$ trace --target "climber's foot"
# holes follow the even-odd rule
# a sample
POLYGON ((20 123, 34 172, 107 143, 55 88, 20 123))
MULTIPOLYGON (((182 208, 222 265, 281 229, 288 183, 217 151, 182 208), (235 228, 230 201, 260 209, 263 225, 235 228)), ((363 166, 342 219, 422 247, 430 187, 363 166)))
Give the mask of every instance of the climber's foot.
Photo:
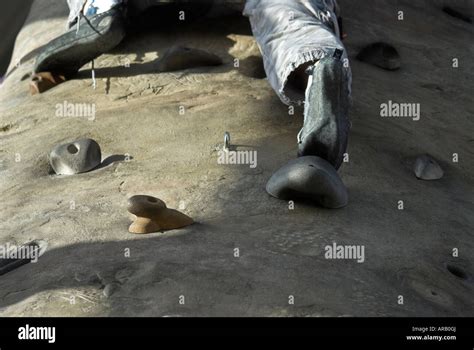
POLYGON ((125 35, 125 26, 123 6, 118 5, 104 12, 92 15, 90 11, 78 18, 79 23, 72 26, 70 30, 64 34, 48 43, 37 58, 34 70, 35 73, 42 72, 52 72, 63 75, 67 77, 75 75, 80 68, 100 55, 110 50, 119 44, 125 35))
POLYGON ((338 169, 342 162, 347 147, 350 122, 348 117, 349 101, 348 82, 341 56, 343 51, 336 50, 334 56, 321 59, 313 66, 308 69, 309 77, 305 100, 304 125, 298 136, 298 156, 318 156, 326 160, 338 169))

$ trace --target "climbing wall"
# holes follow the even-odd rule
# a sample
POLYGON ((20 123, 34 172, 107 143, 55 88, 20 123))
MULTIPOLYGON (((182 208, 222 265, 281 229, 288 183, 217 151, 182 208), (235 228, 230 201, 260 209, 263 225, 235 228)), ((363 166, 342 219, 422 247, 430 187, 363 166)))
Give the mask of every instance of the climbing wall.
POLYGON ((77 77, 43 93, 31 96, 28 87, 34 60, 41 46, 65 31, 66 5, 56 0, 35 0, 27 22, 18 36, 7 79, 0 89, 0 245, 20 246, 36 240, 43 252, 36 263, 21 264, 0 275, 0 315, 6 316, 473 316, 473 191, 473 46, 472 1, 412 1, 340 0, 353 78, 352 126, 347 153, 338 175, 347 189, 348 204, 340 209, 325 209, 308 202, 277 199, 267 194, 265 187, 272 174, 297 156, 296 136, 302 125, 302 108, 283 106, 266 81, 259 50, 252 36, 247 19, 241 16, 217 17, 169 26, 145 22, 135 26, 121 45, 96 59, 93 72, 90 65, 84 66, 77 77), (129 197, 146 194, 193 219, 194 223, 181 229, 138 234, 128 232, 135 217, 129 211, 129 197), (47 159, 54 147, 84 139, 94 139, 101 148, 101 166, 73 175, 57 175, 47 159), (399 69, 390 71, 355 57, 372 43, 385 43, 397 50, 399 69), (238 162, 222 156, 225 131, 229 133, 231 148, 257 157, 238 162), (183 55, 164 62, 171 49, 183 55), (163 69, 163 62, 178 69, 163 69), (423 180, 428 175, 438 180, 423 180))

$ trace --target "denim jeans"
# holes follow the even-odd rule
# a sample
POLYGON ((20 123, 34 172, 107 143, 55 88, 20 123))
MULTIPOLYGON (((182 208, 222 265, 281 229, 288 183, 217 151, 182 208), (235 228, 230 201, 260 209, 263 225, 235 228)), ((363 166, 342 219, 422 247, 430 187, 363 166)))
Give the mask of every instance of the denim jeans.
MULTIPOLYGON (((294 88, 288 83, 288 79, 293 71, 301 65, 310 62, 314 62, 333 53, 336 48, 343 51, 342 59, 347 60, 346 70, 349 94, 352 78, 347 53, 341 40, 337 18, 339 14, 339 10, 336 0, 249 0, 245 1, 213 0, 217 3, 221 1, 243 9, 243 14, 249 18, 254 36, 262 54, 267 77, 272 87, 285 105, 298 104, 304 101, 304 91, 294 88)), ((69 23, 73 23, 87 0, 67 0, 70 10, 69 23)), ((148 0, 127 0, 131 2, 148 0)), ((154 4, 160 1, 153 0, 154 4)))

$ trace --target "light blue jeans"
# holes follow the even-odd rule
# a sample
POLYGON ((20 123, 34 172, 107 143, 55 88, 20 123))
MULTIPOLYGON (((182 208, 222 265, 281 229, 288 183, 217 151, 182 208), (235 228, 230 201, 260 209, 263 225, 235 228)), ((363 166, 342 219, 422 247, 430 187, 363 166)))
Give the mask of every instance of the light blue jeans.
MULTIPOLYGON (((249 18, 254 36, 263 56, 264 66, 269 82, 284 104, 301 104, 304 100, 304 92, 294 88, 287 82, 292 72, 299 66, 309 62, 314 62, 333 53, 336 48, 343 51, 343 58, 346 62, 346 70, 349 92, 352 78, 347 53, 341 40, 337 18, 339 14, 339 10, 336 0, 239 0, 235 1, 223 0, 214 0, 215 4, 220 2, 243 9, 243 14, 249 18)), ((75 20, 84 6, 86 0, 67 0, 70 8, 69 24, 75 20)), ((136 1, 149 1, 147 0, 129 0, 129 2, 136 1)), ((160 1, 152 0, 155 4, 160 1)), ((165 4, 170 0, 163 0, 165 4)))

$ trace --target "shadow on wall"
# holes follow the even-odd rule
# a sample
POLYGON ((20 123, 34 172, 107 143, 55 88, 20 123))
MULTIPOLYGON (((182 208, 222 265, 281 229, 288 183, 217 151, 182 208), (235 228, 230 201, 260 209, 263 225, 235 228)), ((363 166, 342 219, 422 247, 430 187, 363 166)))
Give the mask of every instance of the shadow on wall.
POLYGON ((23 25, 29 12, 33 0, 17 0, 13 1, 3 1, 1 5, 0 18, 0 33, 2 33, 2 39, 0 42, 0 76, 2 76, 6 73, 11 57, 16 37, 23 25))
MULTIPOLYGON (((159 45, 148 39, 147 35, 159 33, 165 37, 169 38, 169 48, 173 47, 175 33, 178 27, 181 32, 189 31, 190 35, 200 31, 204 37, 210 32, 219 33, 226 37, 230 34, 253 35, 248 20, 237 11, 227 12, 226 16, 216 18, 194 6, 188 6, 188 20, 184 23, 175 16, 177 9, 176 5, 162 4, 143 10, 134 8, 128 24, 126 40, 112 51, 117 54, 125 54, 136 53, 138 58, 127 67, 120 66, 96 68, 96 78, 124 77, 160 72, 160 60, 145 63, 141 63, 141 58, 146 52, 155 51, 160 51, 159 45)), ((240 61, 240 70, 242 74, 258 79, 262 79, 266 77, 261 56, 252 56, 240 61)), ((235 43, 232 39, 228 39, 228 45, 219 53, 227 67, 235 58, 227 53, 235 43)), ((26 62, 35 58, 47 43, 33 49, 25 54, 21 55, 21 62, 26 62)), ((83 79, 90 76, 90 70, 81 70, 75 79, 83 79)), ((182 68, 181 70, 193 68, 192 61, 196 61, 196 57, 191 56, 186 59, 191 66, 182 68)), ((44 19, 37 16, 31 16, 26 20, 29 23, 44 19)), ((10 76, 17 67, 12 67, 6 76, 10 76)), ((22 80, 30 77, 26 75, 22 80)), ((216 6, 216 10, 222 9, 216 6)), ((171 71, 167 69, 162 71, 171 71)))
MULTIPOLYGON (((234 56, 229 53, 235 44, 233 40, 229 38, 229 34, 252 35, 250 25, 247 19, 239 14, 216 18, 203 17, 198 20, 183 23, 178 20, 173 21, 175 10, 171 7, 161 6, 155 8, 151 8, 133 18, 130 22, 127 32, 127 39, 121 44, 112 50, 116 54, 136 54, 137 58, 126 67, 123 65, 95 68, 95 75, 98 78, 126 77, 163 72, 175 71, 185 75, 185 70, 207 66, 219 67, 221 72, 233 69, 234 56), (165 56, 169 49, 175 48, 190 49, 175 43, 175 35, 177 31, 188 37, 193 37, 198 33, 203 37, 217 33, 226 39, 226 43, 219 50, 209 54, 210 58, 199 58, 200 53, 198 47, 192 48, 189 54, 182 52, 179 58, 173 55, 165 56), (156 52, 158 58, 152 61, 143 63, 143 58, 147 52, 156 52), (154 35, 159 35, 166 39, 165 52, 162 43, 152 40, 154 35), (205 63, 201 61, 212 61, 212 55, 218 61, 223 61, 219 63, 205 63), (174 59, 178 62, 170 65, 166 64, 168 60, 173 63, 174 59), (180 66, 174 70, 170 66, 180 66)), ((258 79, 262 79, 266 77, 261 56, 251 56, 240 60, 239 71, 246 76, 258 79)), ((88 79, 91 75, 91 70, 86 68, 79 72, 75 79, 88 79)), ((215 69, 209 72, 214 73, 215 69)))
MULTIPOLYGON (((129 33, 148 31, 154 29, 167 31, 165 30, 182 22, 175 15, 178 10, 184 8, 187 14, 187 18, 186 23, 192 23, 197 22, 205 18, 213 18, 217 14, 230 16, 238 14, 241 17, 241 12, 235 7, 226 5, 222 6, 219 4, 213 6, 211 0, 203 0, 197 4, 193 3, 185 4, 178 4, 180 0, 176 0, 177 4, 171 4, 164 0, 155 0, 150 3, 151 0, 131 0, 129 3, 129 33)), ((35 45, 29 46, 29 50, 20 49, 20 55, 16 50, 12 59, 12 53, 13 45, 21 27, 38 21, 42 21, 54 18, 63 18, 66 20, 68 11, 66 3, 66 0, 20 0, 23 2, 28 2, 28 6, 23 8, 22 19, 13 31, 13 26, 2 25, 2 28, 10 28, 7 37, 11 42, 9 49, 2 52, 2 65, 0 73, 0 77, 6 75, 4 78, 12 74, 17 68, 11 65, 8 70, 10 59, 24 63, 36 57, 48 42, 34 41, 35 45), (57 1, 61 1, 57 6, 50 6, 57 1), (28 14, 31 8, 31 12, 28 16, 28 14)), ((246 29, 246 34, 251 34, 250 26, 248 25, 246 29)), ((10 4, 10 7, 17 9, 17 7, 10 4)))

